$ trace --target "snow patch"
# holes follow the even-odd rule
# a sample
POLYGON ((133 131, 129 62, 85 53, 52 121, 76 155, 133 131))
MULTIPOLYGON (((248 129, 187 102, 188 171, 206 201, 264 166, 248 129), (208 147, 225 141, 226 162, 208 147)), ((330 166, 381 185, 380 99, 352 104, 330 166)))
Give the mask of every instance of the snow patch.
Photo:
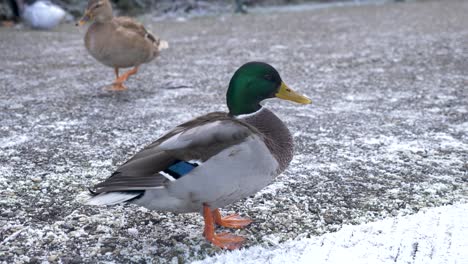
POLYGON ((453 149, 468 150, 468 144, 466 144, 460 141, 445 133, 438 133, 433 137, 436 139, 440 142, 440 147, 443 149, 453 149))
POLYGON ((269 185, 263 189, 256 193, 254 197, 260 197, 264 195, 265 194, 270 194, 275 195, 277 192, 285 187, 285 184, 282 182, 277 181, 269 185))
POLYGON ((17 136, 12 136, 1 139, 0 140, 0 148, 9 148, 11 147, 20 145, 29 141, 30 139, 28 136, 24 135, 21 135, 17 136))
POLYGON ((424 151, 424 149, 421 144, 417 141, 393 141, 387 148, 388 151, 391 152, 412 152, 414 153, 420 151, 424 151))
POLYGON ((279 263, 363 263, 468 263, 468 240, 464 239, 468 236, 468 203, 429 209, 410 216, 385 219, 377 222, 354 226, 350 225, 343 227, 340 231, 316 237, 291 240, 273 247, 254 246, 248 249, 243 249, 218 255, 195 263, 268 263, 272 264, 279 263))

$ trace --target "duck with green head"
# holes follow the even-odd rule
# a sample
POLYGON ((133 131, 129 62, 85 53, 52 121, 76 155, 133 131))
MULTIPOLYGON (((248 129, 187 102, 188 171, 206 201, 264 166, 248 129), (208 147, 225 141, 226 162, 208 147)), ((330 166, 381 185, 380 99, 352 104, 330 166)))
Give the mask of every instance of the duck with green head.
POLYGON ((234 249, 241 247, 244 238, 227 233, 215 233, 215 224, 231 228, 242 228, 250 224, 252 220, 233 215, 222 218, 218 209, 254 194, 269 184, 287 168, 293 156, 293 139, 288 129, 278 117, 261 105, 261 101, 274 97, 303 104, 310 104, 310 100, 287 87, 276 70, 268 64, 260 62, 249 62, 239 68, 231 79, 227 93, 227 105, 230 113, 215 112, 199 117, 178 126, 142 150, 122 165, 106 180, 94 186, 92 191, 95 195, 88 203, 95 205, 109 205, 124 202, 128 202, 140 205, 149 209, 184 213, 191 212, 202 212, 205 222, 204 237, 219 248, 234 249))

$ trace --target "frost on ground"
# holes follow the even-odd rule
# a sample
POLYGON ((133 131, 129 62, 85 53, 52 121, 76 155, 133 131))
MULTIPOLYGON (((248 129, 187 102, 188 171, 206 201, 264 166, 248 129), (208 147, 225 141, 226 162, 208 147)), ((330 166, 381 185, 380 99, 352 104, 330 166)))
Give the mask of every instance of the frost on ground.
POLYGON ((246 264, 255 263, 281 264, 286 263, 308 264, 313 263, 320 264, 325 263, 329 264, 354 263, 364 264, 385 263, 443 263, 447 264, 456 263, 468 263, 468 242, 466 238, 468 234, 468 204, 459 204, 425 210, 414 215, 382 220, 372 223, 353 226, 349 225, 334 233, 330 233, 315 237, 305 238, 299 238, 269 247, 255 246, 248 249, 221 254, 195 263, 200 264, 207 263, 242 263, 246 264))
POLYGON ((339 230, 343 225, 364 223, 398 215, 413 214, 424 208, 467 202, 468 162, 468 80, 466 72, 468 68, 468 2, 453 0, 336 7, 302 11, 202 17, 185 20, 166 20, 155 22, 149 16, 141 19, 151 30, 170 42, 170 47, 153 63, 142 66, 140 72, 127 83, 130 91, 118 93, 105 92, 101 87, 112 82, 113 71, 95 62, 83 48, 83 30, 66 25, 54 33, 1 28, 0 127, 0 262, 11 263, 59 262, 63 263, 130 262, 191 262, 222 252, 204 241, 202 234, 203 221, 199 214, 174 215, 170 213, 149 211, 135 206, 120 206, 104 208, 85 206, 87 188, 109 176, 118 165, 173 126, 207 112, 225 109, 224 102, 226 88, 233 71, 248 60, 262 60, 271 63, 279 70, 288 85, 312 98, 313 105, 304 107, 285 102, 271 101, 266 104, 288 124, 296 139, 296 156, 288 170, 270 186, 256 195, 223 209, 223 213, 238 212, 255 221, 248 229, 233 231, 247 238, 246 248, 257 246, 266 247, 304 236, 312 237, 339 230))

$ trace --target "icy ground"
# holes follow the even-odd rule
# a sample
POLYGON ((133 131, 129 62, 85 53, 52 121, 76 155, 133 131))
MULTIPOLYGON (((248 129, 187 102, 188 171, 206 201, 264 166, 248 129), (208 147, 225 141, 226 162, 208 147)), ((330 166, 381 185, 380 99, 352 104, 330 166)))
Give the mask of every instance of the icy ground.
POLYGON ((329 264, 356 263, 362 264, 407 263, 419 263, 423 264, 432 263, 468 263, 468 242, 466 238, 468 234, 468 204, 434 208, 409 216, 387 219, 372 223, 353 226, 345 226, 337 232, 310 238, 302 238, 269 247, 255 246, 245 250, 235 251, 214 257, 211 257, 197 263, 234 263, 252 264, 261 263, 279 264, 288 263, 318 264, 325 263, 329 264))
POLYGON ((254 196, 222 209, 225 213, 234 212, 253 218, 254 222, 248 229, 234 231, 247 238, 246 248, 276 246, 287 241, 324 235, 334 238, 343 225, 360 224, 395 216, 413 214, 425 208, 467 202, 468 192, 468 2, 452 0, 337 7, 311 10, 240 15, 229 15, 158 21, 145 17, 143 22, 169 42, 171 46, 156 62, 141 67, 141 71, 127 83, 130 91, 119 93, 106 92, 101 88, 112 81, 113 71, 92 60, 83 47, 84 29, 65 26, 52 33, 0 28, 0 263, 127 263, 189 262, 224 252, 206 243, 202 236, 203 220, 198 214, 175 215, 170 213, 149 211, 135 206, 100 208, 83 205, 87 193, 86 188, 109 176, 118 165, 173 126, 209 111, 223 110, 226 87, 234 70, 246 61, 263 60, 273 64, 290 86, 312 97, 313 104, 305 107, 286 102, 271 101, 266 104, 288 124, 296 139, 296 156, 288 170, 266 189, 254 196))

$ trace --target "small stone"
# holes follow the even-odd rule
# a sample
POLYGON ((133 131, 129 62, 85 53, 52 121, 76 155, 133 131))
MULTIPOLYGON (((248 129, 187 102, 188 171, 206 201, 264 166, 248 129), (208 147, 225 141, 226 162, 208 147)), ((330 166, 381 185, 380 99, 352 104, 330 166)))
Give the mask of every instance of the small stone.
POLYGON ((31 179, 32 181, 38 183, 36 182, 41 182, 42 180, 43 179, 39 177, 35 177, 31 179))
POLYGON ((115 251, 114 250, 114 248, 110 247, 103 247, 100 249, 100 253, 104 255, 105 254, 109 252, 115 251))
POLYGON ((36 257, 31 257, 29 261, 29 262, 26 263, 30 264, 37 264, 41 263, 40 259, 36 257))
POLYGON ((48 261, 53 262, 57 261, 58 257, 57 255, 51 255, 48 257, 48 261))
POLYGON ((15 215, 15 213, 11 211, 8 211, 0 213, 1 216, 4 217, 8 218, 16 216, 15 215))
POLYGON ((127 231, 129 235, 136 236, 138 235, 139 231, 135 228, 129 228, 127 231))
POLYGON ((325 223, 330 224, 334 223, 334 216, 332 211, 328 210, 323 214, 323 218, 325 222, 325 223))

